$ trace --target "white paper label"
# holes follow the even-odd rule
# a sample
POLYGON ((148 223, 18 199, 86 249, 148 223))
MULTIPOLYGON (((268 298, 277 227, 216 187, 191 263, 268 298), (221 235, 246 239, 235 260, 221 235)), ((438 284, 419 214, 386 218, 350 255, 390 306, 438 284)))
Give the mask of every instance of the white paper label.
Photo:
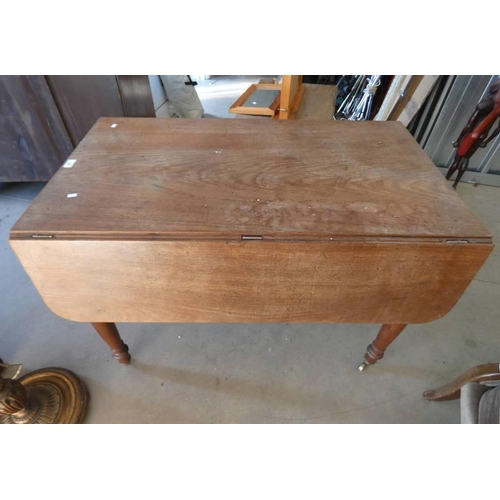
POLYGON ((69 193, 68 195, 67 193, 67 198, 76 198, 78 195, 78 193, 69 193))
POLYGON ((76 162, 78 160, 74 159, 68 159, 63 166, 63 168, 72 168, 76 162))

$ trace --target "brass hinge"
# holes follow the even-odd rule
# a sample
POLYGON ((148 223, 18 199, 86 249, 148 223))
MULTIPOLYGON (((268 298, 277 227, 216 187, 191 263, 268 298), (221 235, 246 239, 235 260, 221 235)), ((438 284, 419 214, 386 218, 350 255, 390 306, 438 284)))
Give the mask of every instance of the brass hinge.
POLYGON ((263 240, 263 236, 257 235, 242 235, 241 238, 241 240, 245 241, 246 240, 263 240))

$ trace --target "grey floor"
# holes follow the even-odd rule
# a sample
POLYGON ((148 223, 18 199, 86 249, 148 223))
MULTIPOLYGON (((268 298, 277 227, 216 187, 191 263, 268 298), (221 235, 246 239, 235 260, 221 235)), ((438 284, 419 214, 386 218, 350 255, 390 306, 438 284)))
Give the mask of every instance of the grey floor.
MULTIPOLYGON (((365 349, 376 333, 378 325, 321 324, 122 324, 119 328, 133 355, 132 365, 122 367, 112 359, 107 348, 87 324, 74 323, 55 316, 44 304, 8 245, 9 229, 44 185, 36 184, 0 184, 0 355, 6 362, 23 364, 26 372, 43 367, 58 366, 72 370, 81 376, 90 391, 91 401, 86 423, 459 423, 459 402, 430 403, 423 400, 422 391, 445 383, 468 368, 481 363, 500 361, 499 336, 500 312, 500 246, 496 249, 456 306, 447 316, 433 323, 409 326, 390 348, 381 362, 361 374, 356 371, 365 349)), ((496 241, 500 241, 500 188, 460 184, 458 191, 466 202, 492 232, 496 241)))

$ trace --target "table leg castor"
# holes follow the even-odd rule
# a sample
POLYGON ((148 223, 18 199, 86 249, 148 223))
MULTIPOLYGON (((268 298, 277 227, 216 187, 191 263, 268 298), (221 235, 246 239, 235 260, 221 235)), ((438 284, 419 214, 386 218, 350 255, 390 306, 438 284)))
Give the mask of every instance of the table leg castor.
POLYGON ((407 325, 405 324, 383 324, 376 338, 367 348, 365 355, 365 361, 358 367, 358 371, 362 372, 370 365, 374 364, 383 357, 386 349, 391 344, 407 325))

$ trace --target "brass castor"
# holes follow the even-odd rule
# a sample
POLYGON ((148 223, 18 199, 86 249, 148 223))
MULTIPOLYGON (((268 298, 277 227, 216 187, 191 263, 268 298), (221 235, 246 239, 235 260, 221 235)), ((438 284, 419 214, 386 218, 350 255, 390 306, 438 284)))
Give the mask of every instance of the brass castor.
POLYGON ((358 370, 359 372, 363 372, 368 366, 371 366, 368 363, 364 362, 363 362, 359 365, 358 370))
POLYGON ((0 375, 0 424, 40 424, 44 423, 57 424, 74 424, 82 422, 86 413, 89 397, 88 391, 82 381, 71 371, 59 368, 47 368, 34 371, 17 380, 2 378, 0 375))

